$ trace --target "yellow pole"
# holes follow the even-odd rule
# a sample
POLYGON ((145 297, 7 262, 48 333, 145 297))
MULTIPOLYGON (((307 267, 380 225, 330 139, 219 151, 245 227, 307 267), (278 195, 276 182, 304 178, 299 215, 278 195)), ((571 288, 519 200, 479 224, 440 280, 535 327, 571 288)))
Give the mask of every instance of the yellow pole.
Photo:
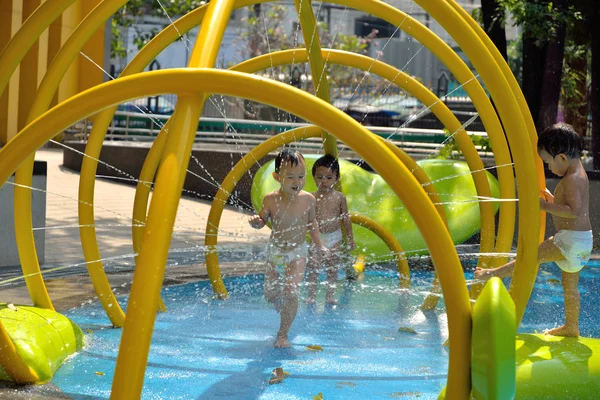
MULTIPOLYGON (((87 16, 83 20, 59 51, 41 83, 34 101, 31 107, 27 121, 29 123, 47 110, 55 94, 62 79, 69 67, 78 56, 81 49, 99 27, 103 25, 127 0, 106 0, 101 3, 87 16)), ((29 290, 35 304, 48 308, 52 306, 40 273, 40 268, 34 241, 31 212, 32 208, 31 199, 31 191, 34 155, 32 155, 17 169, 15 180, 15 229, 19 254, 24 275, 35 274, 32 278, 37 278, 41 281, 36 288, 29 290)), ((86 259, 89 274, 99 299, 107 315, 115 326, 122 326, 124 321, 124 315, 115 297, 100 261, 101 257, 98 251, 94 252, 83 246, 84 255, 86 259)), ((93 216, 89 222, 92 226, 84 226, 79 229, 84 236, 90 229, 94 230, 94 221, 93 216)), ((83 202, 93 203, 93 199, 82 199, 78 205, 80 210, 91 206, 83 202)))
POLYGON ((19 30, 0 54, 0 94, 4 91, 13 73, 27 52, 34 44, 46 28, 70 5, 76 0, 46 0, 23 24, 19 30))
MULTIPOLYGON (((175 113, 170 122, 170 133, 167 138, 156 180, 155 190, 151 203, 143 242, 137 261, 143 268, 136 268, 132 284, 126 324, 124 328, 113 383, 113 399, 128 399, 140 397, 156 311, 174 223, 190 156, 205 98, 196 94, 188 96, 180 94, 175 113)), ((234 0, 214 0, 209 3, 205 20, 200 29, 198 39, 190 57, 189 66, 193 68, 213 67, 233 8, 234 0)))
POLYGON ((374 220, 364 215, 356 213, 351 213, 350 218, 352 223, 356 224, 368 229, 381 238, 392 252, 396 261, 397 266, 400 278, 400 288, 410 288, 410 271, 405 254, 401 246, 394 236, 380 224, 374 220))
MULTIPOLYGON (((65 101, 29 125, 6 146, 0 150, 0 184, 4 183, 22 160, 55 134, 75 122, 104 108, 130 99, 168 93, 184 94, 194 90, 198 97, 203 93, 214 93, 242 97, 276 106, 317 124, 327 131, 333 132, 371 165, 393 189, 404 203, 423 235, 439 273, 447 309, 450 333, 449 396, 454 394, 455 387, 450 382, 468 382, 470 350, 470 303, 462 268, 453 244, 440 217, 420 184, 400 161, 369 132, 354 120, 329 104, 287 85, 256 77, 228 71, 205 69, 171 70, 142 73, 135 76, 108 82, 65 101)), ((140 348, 149 346, 151 326, 154 319, 167 251, 170 229, 164 229, 166 215, 161 208, 153 207, 157 200, 157 191, 154 192, 147 232, 140 259, 146 261, 148 266, 158 268, 136 269, 128 307, 136 310, 134 316, 138 321, 142 319, 148 324, 143 332, 121 342, 121 357, 140 358, 140 348), (148 242, 149 234, 154 234, 154 241, 148 242), (162 233, 160 238, 155 238, 156 232, 162 233)), ((116 379, 127 371, 138 376, 143 375, 145 361, 141 363, 129 362, 130 369, 117 368, 116 379)), ((173 213, 174 202, 165 201, 166 212, 173 213)), ((124 398, 140 397, 136 390, 132 397, 118 391, 124 398)), ((130 321, 128 315, 123 335, 124 340, 130 321)), ((172 173, 164 181, 173 183, 172 173)), ((157 185, 162 181, 160 170, 157 185)))
MULTIPOLYGON (((319 98, 330 103, 329 84, 325 67, 321 52, 321 43, 312 5, 310 0, 294 0, 306 48, 310 56, 309 61, 313 78, 313 83, 315 86, 315 95, 319 98)), ((336 158, 338 154, 336 138, 327 132, 323 132, 323 145, 325 154, 329 154, 336 158)))

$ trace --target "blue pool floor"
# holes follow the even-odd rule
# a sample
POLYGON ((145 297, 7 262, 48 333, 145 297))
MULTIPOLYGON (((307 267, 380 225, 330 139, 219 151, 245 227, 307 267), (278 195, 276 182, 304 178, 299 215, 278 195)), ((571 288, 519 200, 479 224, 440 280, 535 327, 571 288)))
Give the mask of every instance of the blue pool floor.
MULTIPOLYGON (((447 338, 447 322, 443 302, 433 311, 423 313, 419 309, 432 279, 432 272, 413 272, 410 291, 400 290, 397 274, 391 271, 368 272, 362 281, 348 282, 340 280, 337 290, 338 306, 323 305, 324 288, 320 290, 319 302, 314 307, 302 303, 290 334, 292 349, 273 349, 273 343, 280 317, 263 298, 263 281, 261 275, 225 279, 231 297, 224 301, 214 299, 208 281, 165 288, 163 298, 169 310, 157 317, 144 385, 142 399, 310 399, 322 392, 324 399, 436 399, 446 382, 448 350, 442 345, 447 338), (290 374, 281 384, 268 385, 272 370, 279 367, 290 374), (320 345, 323 351, 310 351, 306 346, 320 345)), ((85 349, 63 365, 52 382, 74 399, 109 399, 121 330, 112 328, 99 304, 91 304, 73 310, 67 314, 87 333, 85 349)), ((541 331, 563 323, 562 292, 559 269, 553 264, 542 267, 520 331, 526 332, 541 331)), ((582 272, 580 287, 582 298, 581 324, 582 336, 600 337, 600 324, 596 317, 600 309, 596 288, 600 280, 599 265, 592 265, 582 272)), ((119 299, 125 308, 126 297, 119 299)))

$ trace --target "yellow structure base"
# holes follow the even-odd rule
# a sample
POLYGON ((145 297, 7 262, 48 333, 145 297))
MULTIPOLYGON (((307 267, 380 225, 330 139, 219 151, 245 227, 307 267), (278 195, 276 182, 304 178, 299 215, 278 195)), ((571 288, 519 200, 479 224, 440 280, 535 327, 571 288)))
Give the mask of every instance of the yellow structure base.
POLYGON ((591 338, 571 338, 550 336, 542 334, 518 334, 516 340, 516 399, 598 399, 600 394, 600 340, 591 338))
MULTIPOLYGON (((83 333, 79 327, 66 317, 54 311, 28 306, 23 306, 0 303, 0 320, 22 359, 39 376, 39 382, 48 382, 67 357, 80 350, 83 346, 83 333)), ((0 380, 13 381, 4 369, 0 366, 0 380)))

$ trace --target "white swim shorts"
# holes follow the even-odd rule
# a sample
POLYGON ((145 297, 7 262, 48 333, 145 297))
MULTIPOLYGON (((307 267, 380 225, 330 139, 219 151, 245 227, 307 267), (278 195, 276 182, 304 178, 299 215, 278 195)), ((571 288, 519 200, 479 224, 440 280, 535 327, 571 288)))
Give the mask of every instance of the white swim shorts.
POLYGON ((305 242, 299 244, 295 247, 291 249, 285 250, 281 249, 273 243, 269 242, 267 246, 267 259, 270 264, 274 266, 287 266, 293 261, 304 258, 307 259, 308 249, 308 244, 305 242))
POLYGON ((593 245, 593 238, 592 231, 581 231, 561 230, 554 235, 554 243, 559 249, 565 258, 566 260, 556 261, 556 264, 564 271, 568 273, 574 273, 580 271, 586 264, 590 258, 593 245))
POLYGON ((341 229, 336 230, 336 231, 328 233, 322 233, 320 234, 321 238, 322 245, 329 249, 335 246, 341 242, 343 238, 341 229))

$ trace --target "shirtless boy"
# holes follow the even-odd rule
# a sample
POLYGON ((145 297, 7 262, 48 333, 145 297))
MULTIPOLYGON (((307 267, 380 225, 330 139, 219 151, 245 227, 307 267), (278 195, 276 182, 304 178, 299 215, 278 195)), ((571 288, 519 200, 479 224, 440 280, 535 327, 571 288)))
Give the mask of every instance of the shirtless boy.
MULTIPOLYGON (((552 172, 562 178, 553 195, 546 189, 541 193, 540 209, 551 214, 557 233, 538 246, 538 263, 554 262, 562 269, 562 284, 564 292, 565 325, 546 331, 548 335, 563 336, 579 336, 580 295, 578 285, 580 272, 590 258, 593 242, 589 212, 589 184, 587 175, 580 160, 583 149, 583 140, 570 125, 560 123, 552 126, 540 134, 538 140, 538 151, 540 156, 552 172)), ((493 269, 476 269, 475 277, 486 281, 493 276, 503 277, 512 275, 515 260, 503 266, 493 269)))
POLYGON ((316 160, 313 166, 312 173, 318 190, 312 194, 316 197, 316 219, 318 223, 322 243, 329 251, 328 255, 324 257, 310 253, 307 283, 308 303, 315 303, 318 277, 320 266, 325 265, 327 280, 326 303, 335 304, 335 285, 338 278, 338 270, 343 241, 343 235, 339 225, 342 224, 346 238, 347 250, 351 250, 355 247, 352 228, 345 195, 333 188, 339 180, 340 174, 339 162, 332 156, 326 155, 316 160))
POLYGON ((272 303, 280 314, 280 326, 274 346, 278 348, 290 347, 288 336, 292 324, 297 314, 299 289, 305 273, 308 248, 306 241, 307 230, 317 252, 326 251, 322 246, 315 214, 315 199, 313 195, 302 190, 305 185, 306 165, 301 153, 284 150, 276 156, 274 179, 280 183, 281 188, 264 196, 261 212, 248 220, 254 229, 261 229, 269 220, 272 224, 272 230, 267 249, 268 270, 265 274, 265 297, 268 302, 272 303), (283 267, 283 275, 278 271, 277 267, 283 267))

